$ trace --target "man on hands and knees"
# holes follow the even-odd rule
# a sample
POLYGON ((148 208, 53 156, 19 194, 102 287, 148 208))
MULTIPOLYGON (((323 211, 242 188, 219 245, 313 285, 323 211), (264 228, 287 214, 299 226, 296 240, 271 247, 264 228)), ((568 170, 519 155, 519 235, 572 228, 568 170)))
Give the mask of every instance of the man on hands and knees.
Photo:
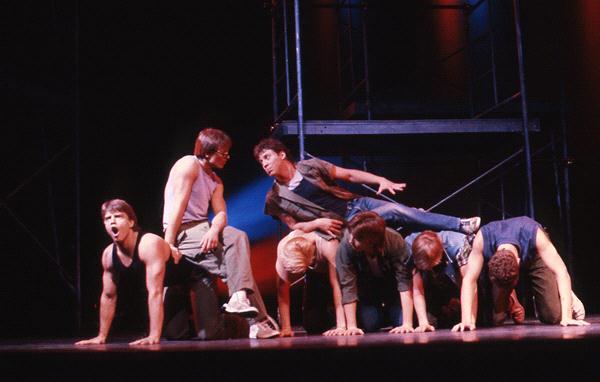
POLYGON ((165 199, 163 222, 165 233, 165 239, 171 248, 172 255, 177 262, 183 254, 185 259, 199 266, 211 274, 225 280, 229 290, 230 298, 223 308, 228 312, 251 318, 255 317, 250 329, 250 337, 269 338, 279 335, 278 327, 274 320, 268 316, 265 306, 253 276, 250 261, 250 245, 247 235, 242 231, 227 225, 227 215, 223 183, 214 171, 224 168, 230 156, 231 140, 222 130, 207 128, 199 132, 194 149, 194 155, 187 155, 178 160, 171 169, 164 193, 165 199), (208 217, 209 204, 215 217, 209 222, 208 217))
MULTIPOLYGON (((364 331, 375 332, 388 325, 394 326, 389 333, 404 333, 413 332, 413 305, 412 276, 408 261, 408 251, 401 235, 390 228, 386 228, 384 220, 374 212, 361 212, 351 219, 338 248, 336 259, 337 272, 342 292, 342 302, 346 317, 347 329, 345 335, 360 335, 365 333, 358 326, 359 321, 364 331), (357 312, 359 319, 357 323, 357 312)), ((416 311, 419 322, 419 331, 434 330, 426 321, 420 321, 427 314, 423 311, 416 311)), ((424 307, 424 300, 420 304, 415 303, 414 307, 424 307)))
POLYGON ((119 286, 126 280, 136 281, 145 279, 149 320, 149 336, 130 343, 130 345, 148 345, 160 343, 163 320, 163 309, 162 294, 166 263, 170 255, 169 245, 159 236, 149 233, 143 233, 138 226, 136 214, 131 206, 125 201, 118 199, 114 199, 104 203, 101 208, 101 214, 106 232, 111 238, 113 242, 104 249, 101 256, 103 271, 102 281, 103 285, 100 300, 100 325, 98 335, 94 338, 77 342, 76 345, 105 344, 112 323, 117 305, 117 294, 119 286))
POLYGON ((467 264, 471 248, 467 235, 450 231, 435 232, 431 231, 415 232, 405 238, 408 248, 411 252, 411 261, 415 269, 413 273, 413 287, 415 310, 427 312, 423 318, 419 318, 419 322, 423 322, 427 324, 430 316, 434 326, 443 328, 450 327, 460 318, 460 284, 461 280, 460 269, 467 264), (426 306, 417 307, 422 301, 426 301, 426 306))
POLYGON ((404 189, 406 184, 392 182, 385 178, 363 171, 339 167, 325 161, 317 159, 304 160, 296 163, 292 161, 288 149, 279 140, 268 138, 260 141, 254 148, 254 156, 267 174, 275 179, 272 189, 266 195, 265 213, 280 220, 293 230, 298 229, 306 232, 317 231, 324 235, 339 236, 344 221, 348 221, 356 214, 363 211, 373 211, 382 217, 389 226, 395 228, 404 227, 416 230, 428 229, 456 231, 471 235, 479 229, 480 217, 466 219, 427 212, 400 204, 354 194, 337 185, 336 181, 373 184, 378 186, 378 194, 387 191, 393 194, 404 189))
POLYGON ((278 276, 277 281, 277 291, 281 328, 281 337, 294 336, 291 325, 290 310, 290 286, 300 282, 304 285, 302 305, 303 326, 308 334, 321 333, 326 336, 339 335, 345 333, 346 325, 344 311, 341 302, 341 292, 335 269, 335 256, 339 242, 335 240, 326 240, 313 232, 307 233, 297 230, 291 232, 279 242, 277 250, 276 272, 278 276))
POLYGON ((571 280, 566 267, 563 261, 540 224, 526 216, 499 221, 495 221, 483 226, 474 239, 473 246, 468 263, 463 269, 463 280, 461 288, 461 322, 453 327, 452 331, 474 330, 476 326, 477 306, 477 281, 483 267, 487 265, 492 290, 494 323, 498 325, 503 322, 510 307, 516 297, 514 290, 520 273, 526 276, 531 285, 538 319, 544 324, 559 324, 563 326, 573 325, 577 326, 588 325, 585 319, 585 311, 583 305, 571 290, 571 280))

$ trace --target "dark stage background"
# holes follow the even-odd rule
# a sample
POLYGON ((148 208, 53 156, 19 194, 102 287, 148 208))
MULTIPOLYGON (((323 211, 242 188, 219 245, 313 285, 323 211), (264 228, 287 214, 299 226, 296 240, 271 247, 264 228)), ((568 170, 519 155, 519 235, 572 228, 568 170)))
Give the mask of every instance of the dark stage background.
MULTIPOLYGON (((232 158, 223 173, 232 224, 252 231, 254 268, 271 313, 275 315, 273 266, 278 226, 262 215, 262 202, 268 183, 251 153, 254 143, 269 134, 272 114, 271 19, 268 3, 259 0, 203 2, 151 2, 57 1, 20 1, 1 3, 0 74, 2 113, 0 220, 2 227, 1 252, 0 335, 4 337, 75 335, 95 332, 100 284, 99 252, 108 242, 99 218, 99 205, 105 200, 119 196, 133 205, 144 228, 159 234, 162 210, 162 191, 171 165, 181 156, 190 153, 199 128, 212 125, 228 132, 233 139, 232 158), (81 317, 78 313, 76 252, 80 252, 81 317)), ((600 207, 596 200, 599 169, 600 3, 594 0, 550 1, 522 1, 522 19, 530 116, 541 120, 542 133, 533 136, 534 149, 554 140, 559 152, 561 117, 566 121, 569 159, 573 245, 571 266, 574 288, 591 312, 599 312, 597 236, 600 207)), ((465 41, 460 15, 430 11, 427 5, 461 3, 456 1, 369 1, 369 58, 376 119, 416 119, 462 117, 466 83, 464 58, 442 68, 431 63, 465 41)), ((409 205, 428 207, 520 147, 521 136, 457 136, 337 138, 307 138, 307 150, 349 167, 360 167, 364 161, 373 172, 408 183, 410 187, 397 199, 409 205)), ((307 7, 303 9, 306 115, 308 119, 342 119, 336 103, 339 93, 332 7, 307 7)), ((558 213, 552 155, 533 161, 536 216, 549 230, 563 257, 568 260, 564 228, 558 213)), ((481 212, 485 220, 497 219, 499 214, 480 200, 497 198, 497 183, 473 188, 435 211, 468 216, 481 212)), ((506 176, 508 206, 514 216, 525 213, 522 165, 506 176)), ((515 85, 516 59, 508 54, 499 60, 506 90, 515 85)), ((510 1, 497 1, 500 29, 511 31, 512 15, 510 1)), ((518 102, 493 116, 518 118, 518 102)), ((557 160, 561 174, 567 162, 557 160)))

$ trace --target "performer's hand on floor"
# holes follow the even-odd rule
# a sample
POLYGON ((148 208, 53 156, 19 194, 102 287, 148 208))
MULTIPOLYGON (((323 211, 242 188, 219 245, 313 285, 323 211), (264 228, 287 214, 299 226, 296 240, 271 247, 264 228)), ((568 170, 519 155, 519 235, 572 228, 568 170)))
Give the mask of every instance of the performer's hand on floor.
POLYGON ((293 337, 294 335, 294 331, 290 328, 284 328, 282 327, 280 331, 280 337, 293 337))
POLYGON ((90 345, 105 344, 106 340, 106 338, 101 336, 99 336, 86 340, 82 340, 75 343, 75 345, 90 345))
POLYGON ((412 326, 406 325, 402 325, 394 328, 389 331, 390 334, 399 334, 410 333, 414 332, 414 330, 412 326))
POLYGON ((362 329, 355 327, 351 327, 347 329, 346 329, 343 335, 349 336, 356 335, 364 335, 364 331, 362 329))
POLYGON ((419 325, 416 329, 415 327, 415 332, 419 333, 426 332, 431 332, 435 331, 435 327, 429 324, 424 324, 426 325, 419 325))
POLYGON ((560 323, 561 326, 585 326, 590 325, 590 323, 586 321, 582 320, 570 319, 566 320, 562 320, 560 323))
POLYGON ((129 345, 151 345, 160 343, 160 338, 152 336, 149 336, 129 343, 129 345))
POLYGON ((325 331, 324 333, 321 334, 324 336, 340 336, 345 335, 346 329, 344 328, 336 328, 325 331))
POLYGON ((463 323, 462 322, 460 323, 455 325, 452 329, 453 332, 461 331, 459 332, 466 331, 472 331, 476 329, 476 328, 475 324, 471 324, 463 323))

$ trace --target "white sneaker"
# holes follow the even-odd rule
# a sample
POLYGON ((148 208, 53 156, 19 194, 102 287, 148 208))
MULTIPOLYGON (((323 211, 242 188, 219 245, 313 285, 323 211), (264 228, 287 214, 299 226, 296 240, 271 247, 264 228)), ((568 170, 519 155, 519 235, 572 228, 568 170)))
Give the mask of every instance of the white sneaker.
POLYGON ((585 309, 583 304, 579 298, 573 293, 575 292, 571 292, 572 300, 572 308, 573 312, 572 315, 573 319, 580 320, 586 319, 585 318, 585 309))
POLYGON ((280 335, 279 327, 275 320, 269 316, 268 316, 260 322, 256 322, 250 326, 249 333, 249 338, 266 339, 276 337, 280 335))
POLYGON ((241 299, 237 298, 238 299, 231 298, 228 303, 223 304, 222 309, 228 313, 235 314, 239 315, 245 318, 255 318, 258 314, 258 309, 250 305, 249 299, 245 298, 241 299))

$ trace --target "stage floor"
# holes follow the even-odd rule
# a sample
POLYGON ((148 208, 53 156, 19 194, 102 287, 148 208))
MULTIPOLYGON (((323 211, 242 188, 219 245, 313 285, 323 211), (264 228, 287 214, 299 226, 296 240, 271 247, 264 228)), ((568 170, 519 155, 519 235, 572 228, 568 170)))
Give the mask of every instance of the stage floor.
POLYGON ((348 337, 300 336, 265 340, 246 339, 213 341, 180 341, 164 342, 159 345, 130 347, 124 340, 113 339, 110 344, 82 347, 73 345, 74 339, 4 341, 0 342, 0 380, 104 380, 108 381, 125 380, 207 380, 325 380, 329 381, 348 380, 522 380, 526 381, 555 379, 562 375, 570 380, 597 381, 600 376, 600 316, 592 316, 587 318, 592 325, 584 327, 566 327, 542 325, 528 320, 525 325, 507 325, 497 328, 481 328, 472 332, 454 333, 447 330, 399 335, 380 333, 348 337))

